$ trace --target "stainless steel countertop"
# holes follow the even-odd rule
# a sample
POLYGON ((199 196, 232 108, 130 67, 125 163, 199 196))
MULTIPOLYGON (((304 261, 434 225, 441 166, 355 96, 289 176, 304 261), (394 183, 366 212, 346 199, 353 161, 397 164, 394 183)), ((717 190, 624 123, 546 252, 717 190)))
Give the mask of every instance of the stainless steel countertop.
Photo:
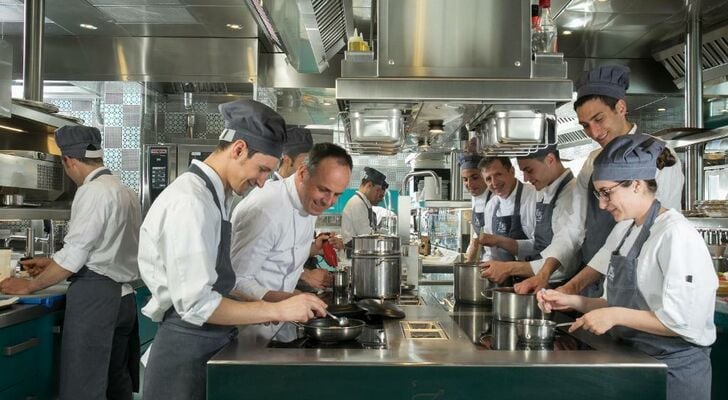
MULTIPOLYGON (((653 368, 666 368, 665 364, 623 345, 618 344, 607 337, 598 337, 585 332, 578 332, 574 336, 593 347, 594 351, 493 351, 474 344, 469 336, 459 328, 452 318, 458 312, 448 313, 444 308, 435 305, 401 306, 410 321, 439 321, 450 340, 405 340, 399 320, 385 320, 384 326, 387 338, 388 348, 382 350, 360 349, 309 349, 267 348, 265 343, 248 341, 243 333, 238 340, 224 347, 208 364, 261 365, 292 364, 303 365, 332 365, 363 366, 367 365, 478 366, 484 367, 515 366, 544 367, 565 366, 618 367, 625 366, 653 368)), ((486 310, 469 311, 463 313, 477 313, 490 314, 486 310)))

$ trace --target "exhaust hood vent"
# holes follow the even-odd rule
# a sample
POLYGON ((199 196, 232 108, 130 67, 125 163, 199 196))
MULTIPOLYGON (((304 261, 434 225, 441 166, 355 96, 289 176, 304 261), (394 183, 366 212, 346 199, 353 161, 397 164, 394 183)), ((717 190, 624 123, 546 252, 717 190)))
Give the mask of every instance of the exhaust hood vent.
POLYGON ((351 0, 246 0, 247 4, 257 23, 270 43, 280 48, 286 53, 288 61, 299 73, 319 73, 328 68, 330 59, 346 46, 348 36, 353 35, 353 12, 351 0))
MULTIPOLYGON (((722 83, 728 80, 728 25, 727 25, 707 33, 703 34, 701 50, 703 69, 703 81, 706 86, 722 83)), ((684 42, 664 50, 653 54, 654 59, 662 64, 672 77, 676 86, 682 90, 684 87, 685 69, 684 42)))

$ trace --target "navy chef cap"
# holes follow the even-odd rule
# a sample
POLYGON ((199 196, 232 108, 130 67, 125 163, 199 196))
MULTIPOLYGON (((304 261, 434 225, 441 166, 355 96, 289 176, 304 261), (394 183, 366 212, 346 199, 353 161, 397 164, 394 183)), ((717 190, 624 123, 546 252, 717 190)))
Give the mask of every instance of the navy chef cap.
POLYGON ((630 71, 628 67, 617 65, 604 65, 583 73, 583 74, 577 85, 577 100, 585 96, 592 95, 596 95, 607 96, 618 99, 625 99, 626 91, 629 87, 629 77, 630 71))
POLYGON ((283 152, 286 155, 306 153, 310 152, 313 146, 313 138, 310 130, 305 128, 292 127, 287 129, 287 140, 284 145, 283 152))
POLYGON ((373 168, 369 167, 364 167, 364 171, 365 173, 364 178, 372 182, 373 184, 382 186, 382 188, 386 190, 388 187, 386 180, 386 176, 377 170, 373 168))
POLYGON ((542 158, 550 154, 554 154, 559 156, 559 152, 556 145, 549 145, 530 154, 518 157, 518 158, 523 159, 531 159, 542 158))
POLYGON ((282 156, 283 146, 287 137, 284 119, 276 112, 264 104, 251 100, 238 100, 232 102, 221 104, 219 109, 225 121, 225 128, 220 136, 220 141, 233 142, 240 139, 245 141, 250 149, 278 158, 282 156))
POLYGON ((475 154, 470 154, 464 153, 459 155, 458 163, 461 169, 478 169, 478 165, 480 161, 481 161, 483 157, 479 155, 475 154))
POLYGON ((59 128, 55 132, 55 139, 62 155, 74 158, 103 158, 103 151, 101 147, 101 135, 99 130, 95 127, 79 126, 64 126, 59 128))
POLYGON ((657 171, 657 159, 665 147, 664 142, 649 135, 643 134, 630 134, 620 136, 612 140, 601 152, 594 162, 593 181, 604 180, 618 181, 639 179, 644 180, 655 179, 657 171))

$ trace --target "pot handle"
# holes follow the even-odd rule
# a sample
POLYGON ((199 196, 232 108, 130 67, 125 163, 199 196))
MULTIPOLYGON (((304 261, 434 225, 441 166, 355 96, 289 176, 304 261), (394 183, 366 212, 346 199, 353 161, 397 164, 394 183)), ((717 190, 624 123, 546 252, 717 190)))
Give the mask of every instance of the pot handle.
POLYGON ((493 298, 493 291, 496 289, 494 288, 487 288, 489 289, 485 289, 480 292, 481 296, 489 300, 492 300, 493 298))

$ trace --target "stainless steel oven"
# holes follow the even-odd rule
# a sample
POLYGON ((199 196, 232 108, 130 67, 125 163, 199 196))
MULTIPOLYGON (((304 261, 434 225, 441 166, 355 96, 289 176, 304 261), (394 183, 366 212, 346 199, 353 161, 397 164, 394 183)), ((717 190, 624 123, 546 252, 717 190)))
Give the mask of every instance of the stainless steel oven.
POLYGON ((186 171, 193 159, 203 160, 215 150, 217 144, 187 144, 166 143, 166 144, 144 145, 142 164, 142 188, 141 193, 142 211, 144 215, 153 202, 161 193, 177 176, 186 171))

